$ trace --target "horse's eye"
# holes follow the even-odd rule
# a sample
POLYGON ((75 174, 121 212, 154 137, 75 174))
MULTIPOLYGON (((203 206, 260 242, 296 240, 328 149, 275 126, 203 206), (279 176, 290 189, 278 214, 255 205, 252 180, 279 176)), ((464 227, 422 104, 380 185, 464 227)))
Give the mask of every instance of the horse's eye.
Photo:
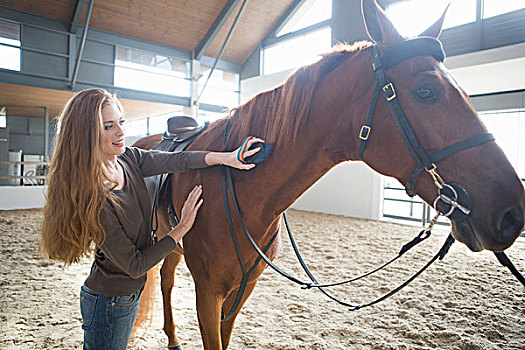
POLYGON ((434 97, 433 96, 433 92, 431 89, 427 88, 421 88, 416 91, 417 96, 422 99, 426 99, 434 97))
POLYGON ((424 86, 426 87, 420 87, 413 91, 412 93, 416 100, 417 100, 421 103, 430 104, 436 102, 439 98, 439 93, 433 88, 429 86, 424 86))

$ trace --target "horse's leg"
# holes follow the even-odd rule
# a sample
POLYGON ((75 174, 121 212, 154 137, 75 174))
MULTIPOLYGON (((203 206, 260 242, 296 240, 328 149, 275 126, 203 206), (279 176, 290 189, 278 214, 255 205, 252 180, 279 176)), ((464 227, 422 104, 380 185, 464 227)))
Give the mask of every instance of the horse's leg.
MULTIPOLYGON (((231 337, 232 331, 236 318, 243 306, 246 301, 253 291, 257 282, 256 280, 252 283, 247 284, 240 303, 235 311, 234 315, 228 320, 221 322, 221 335, 222 345, 224 350, 228 347, 231 337)), ((237 288, 230 293, 226 299, 223 304, 223 309, 225 314, 229 313, 237 295, 239 288, 237 288)))
POLYGON ((197 309, 197 314, 203 342, 204 348, 206 350, 223 350, 220 333, 221 324, 221 310, 224 299, 219 294, 219 293, 211 288, 210 283, 199 281, 200 283, 196 287, 197 309))
MULTIPOLYGON (((184 252, 181 246, 177 245, 173 251, 165 257, 160 271, 161 281, 161 288, 163 299, 164 321, 163 329, 168 338, 168 347, 174 347, 179 345, 180 341, 176 335, 175 322, 174 324, 171 303, 171 294, 174 283, 175 271, 183 256, 184 252)), ((158 229, 157 233, 160 240, 172 229, 169 221, 168 206, 166 199, 164 198, 159 201, 158 208, 158 229)))
MULTIPOLYGON (((221 322, 221 337, 223 349, 227 349, 230 341, 234 324, 237 316, 254 289, 260 276, 264 271, 266 264, 259 262, 258 266, 256 267, 251 276, 252 282, 248 283, 245 288, 241 300, 232 317, 228 320, 221 322)), ((275 258, 281 244, 281 237, 279 232, 277 232, 279 226, 280 218, 278 218, 267 230, 266 234, 275 232, 279 235, 267 252, 267 256, 271 259, 275 258)), ((240 287, 230 292, 223 303, 222 309, 225 315, 229 313, 234 303, 240 287)))
POLYGON ((163 299, 164 317, 164 325, 163 329, 168 338, 168 347, 173 347, 179 345, 180 341, 175 333, 175 324, 173 318, 171 302, 171 294, 174 283, 175 270, 182 259, 182 255, 176 252, 172 252, 165 258, 160 272, 161 278, 161 287, 163 299))

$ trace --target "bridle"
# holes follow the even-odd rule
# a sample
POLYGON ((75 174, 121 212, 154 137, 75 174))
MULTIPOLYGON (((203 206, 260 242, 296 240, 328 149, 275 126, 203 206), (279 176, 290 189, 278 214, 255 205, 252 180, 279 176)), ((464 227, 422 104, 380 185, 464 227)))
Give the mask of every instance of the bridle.
MULTIPOLYGON (((426 151, 417 137, 400 104, 394 84, 387 75, 388 69, 410 58, 420 56, 431 56, 441 62, 446 58, 442 45, 436 38, 422 37, 404 41, 398 45, 382 53, 375 44, 373 48, 373 69, 376 75, 376 80, 366 120, 359 133, 359 156, 361 160, 372 129, 372 120, 380 91, 383 92, 395 124, 416 165, 406 185, 407 194, 414 196, 417 181, 424 169, 431 177, 439 192, 433 204, 437 213, 427 228, 422 231, 412 240, 403 246, 397 256, 375 269, 360 276, 339 282, 324 284, 320 284, 306 265, 300 254, 288 224, 286 213, 283 213, 285 224, 294 250, 301 265, 312 282, 307 282, 293 276, 277 267, 265 254, 275 240, 277 233, 263 251, 258 246, 249 233, 242 219, 236 197, 230 168, 222 167, 224 201, 230 230, 243 273, 243 278, 233 306, 223 320, 232 317, 239 305, 250 274, 262 259, 274 270, 291 281, 301 285, 303 289, 317 288, 331 299, 349 308, 353 311, 376 304, 396 293, 407 285, 438 259, 442 260, 455 240, 450 233, 442 247, 434 257, 422 268, 406 281, 393 290, 370 302, 362 304, 356 304, 341 300, 327 292, 325 288, 356 281, 380 270, 399 258, 410 249, 430 236, 431 230, 441 214, 454 221, 466 220, 470 213, 471 204, 469 195, 463 187, 454 183, 446 183, 438 172, 436 163, 445 158, 470 148, 495 140, 491 133, 483 133, 448 146, 430 155, 426 151), (228 188, 231 195, 232 201, 243 230, 251 244, 259 256, 249 272, 247 273, 237 239, 233 227, 228 196, 228 188)), ((525 280, 503 252, 496 252, 496 256, 503 265, 508 267, 525 287, 525 280)), ((225 144, 228 134, 230 125, 228 122, 225 133, 225 144)))
MULTIPOLYGON (((467 219, 470 212, 470 198, 467 191, 460 185, 453 183, 446 183, 438 173, 436 163, 445 158, 470 148, 495 140, 494 136, 489 133, 482 133, 448 146, 430 155, 425 150, 421 144, 405 114, 397 96, 394 85, 387 75, 387 70, 407 59, 418 56, 430 56, 442 63, 446 57, 441 42, 433 37, 420 37, 405 41, 381 53, 376 44, 373 48, 373 69, 376 75, 376 81, 366 120, 359 133, 360 142, 359 151, 359 158, 363 161, 363 155, 371 130, 371 123, 380 89, 382 90, 395 124, 416 165, 405 185, 406 191, 409 196, 414 196, 417 180, 424 169, 431 177, 438 190, 438 194, 433 204, 434 208, 438 214, 448 217, 452 221, 461 221, 467 219)), ((514 276, 525 286, 525 279, 514 266, 504 252, 495 252, 498 261, 509 269, 514 276)))
POLYGON ((386 101, 397 129, 412 157, 416 166, 405 186, 408 196, 414 196, 417 181, 424 169, 431 176, 439 192, 438 198, 447 204, 447 209, 443 209, 445 216, 456 215, 455 220, 468 216, 470 212, 470 205, 467 192, 461 186, 454 184, 446 184, 438 172, 436 163, 445 158, 470 148, 495 140, 494 136, 489 133, 483 133, 448 146, 433 154, 429 155, 421 144, 405 114, 396 92, 394 84, 387 75, 388 69, 410 58, 418 56, 430 56, 442 63, 446 57, 441 44, 437 39, 430 37, 421 37, 404 41, 398 45, 381 53, 377 46, 373 47, 373 67, 376 77, 375 85, 365 124, 361 128, 359 135, 360 142, 359 149, 359 158, 363 160, 364 151, 372 129, 372 120, 380 91, 383 91, 386 101), (459 192, 464 194, 463 206, 458 203, 459 192), (445 189, 455 198, 450 198, 446 195, 440 196, 445 189), (460 214, 454 213, 455 209, 459 209, 460 214))

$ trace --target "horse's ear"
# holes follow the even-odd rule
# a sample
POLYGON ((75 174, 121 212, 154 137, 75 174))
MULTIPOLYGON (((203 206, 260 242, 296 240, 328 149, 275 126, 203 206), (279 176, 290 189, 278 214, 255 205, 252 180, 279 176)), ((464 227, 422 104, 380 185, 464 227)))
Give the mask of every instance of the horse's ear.
POLYGON ((397 31, 383 10, 379 6, 375 0, 362 0, 362 11, 364 20, 368 34, 372 40, 381 46, 388 46, 393 45, 403 40, 402 36, 397 31))
POLYGON ((450 2, 445 9, 441 17, 432 25, 418 36, 418 37, 422 37, 424 36, 438 38, 441 32, 445 17, 450 5, 450 2))

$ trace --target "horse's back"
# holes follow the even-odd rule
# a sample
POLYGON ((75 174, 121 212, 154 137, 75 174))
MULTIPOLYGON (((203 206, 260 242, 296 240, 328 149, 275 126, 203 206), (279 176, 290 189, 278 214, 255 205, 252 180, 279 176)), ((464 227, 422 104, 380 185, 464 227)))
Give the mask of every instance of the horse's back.
POLYGON ((137 147, 139 148, 148 150, 156 148, 162 140, 162 134, 156 134, 152 135, 149 135, 138 140, 134 143, 133 142, 132 147, 137 147))

